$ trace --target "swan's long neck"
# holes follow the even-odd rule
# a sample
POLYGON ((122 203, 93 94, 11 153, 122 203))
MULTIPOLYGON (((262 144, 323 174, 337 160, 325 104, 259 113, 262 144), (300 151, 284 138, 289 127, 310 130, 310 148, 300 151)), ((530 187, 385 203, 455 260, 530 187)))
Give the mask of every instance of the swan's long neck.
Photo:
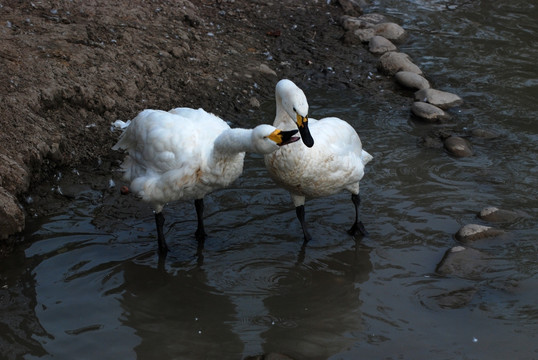
POLYGON ((252 143, 252 139, 251 135, 253 130, 251 129, 245 129, 236 128, 232 129, 228 129, 221 133, 216 139, 214 143, 214 156, 232 156, 244 152, 250 152, 254 151, 254 147, 252 143))
POLYGON ((276 97, 276 114, 273 126, 285 130, 291 130, 297 127, 295 123, 290 117, 284 108, 282 104, 282 99, 277 92, 276 97))

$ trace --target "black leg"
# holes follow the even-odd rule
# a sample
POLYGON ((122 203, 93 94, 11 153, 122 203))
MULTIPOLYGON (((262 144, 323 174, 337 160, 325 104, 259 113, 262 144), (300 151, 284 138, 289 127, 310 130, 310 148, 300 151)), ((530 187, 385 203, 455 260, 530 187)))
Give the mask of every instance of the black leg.
POLYGON ((195 238, 196 236, 197 241, 202 242, 206 240, 204 239, 208 236, 206 235, 204 226, 203 219, 204 204, 203 199, 196 199, 195 201, 195 205, 197 217, 197 223, 198 221, 197 229, 195 233, 195 238))
POLYGON ((157 226, 158 244, 159 254, 162 255, 166 255, 166 254, 169 250, 166 243, 164 236, 163 227, 165 220, 163 215, 162 212, 156 212, 155 214, 156 228, 157 226))
POLYGON ((353 203, 355 207, 355 221, 351 228, 347 231, 350 235, 354 235, 359 231, 363 236, 367 236, 369 235, 361 221, 359 221, 359 216, 360 196, 358 195, 352 194, 351 198, 353 203))
POLYGON ((301 205, 296 207, 296 213, 302 227, 304 238, 305 243, 309 242, 312 238, 308 231, 305 221, 305 214, 304 205, 301 205))

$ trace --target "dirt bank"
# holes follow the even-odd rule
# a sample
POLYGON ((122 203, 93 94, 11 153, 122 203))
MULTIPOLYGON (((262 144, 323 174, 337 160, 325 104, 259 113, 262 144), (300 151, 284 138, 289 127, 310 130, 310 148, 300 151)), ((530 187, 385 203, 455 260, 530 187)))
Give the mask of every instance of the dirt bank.
POLYGON ((272 98, 275 84, 281 78, 291 78, 301 86, 342 88, 375 96, 381 87, 390 90, 395 86, 390 80, 368 81, 367 74, 376 71, 377 58, 362 45, 344 44, 340 18, 345 12, 339 1, 292 1, 236 0, 114 1, 95 0, 91 1, 2 1, 0 8, 0 97, 0 236, 6 246, 18 237, 5 238, 22 230, 25 217, 25 195, 61 167, 94 166, 104 159, 114 156, 110 149, 119 134, 110 132, 110 123, 117 119, 131 119, 144 108, 168 109, 179 106, 202 107, 238 125, 248 126, 247 118, 262 102, 272 98))

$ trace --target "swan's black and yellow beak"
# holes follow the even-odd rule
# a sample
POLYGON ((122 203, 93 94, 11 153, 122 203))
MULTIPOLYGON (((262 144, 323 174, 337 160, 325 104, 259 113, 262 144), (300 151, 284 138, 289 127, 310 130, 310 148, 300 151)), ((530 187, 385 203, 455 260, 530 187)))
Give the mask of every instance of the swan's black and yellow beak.
POLYGON ((297 141, 300 140, 300 137, 294 136, 298 131, 298 130, 283 131, 279 129, 277 129, 271 133, 268 137, 270 139, 280 146, 286 145, 297 141))
POLYGON ((297 124, 303 143, 308 147, 312 147, 314 144, 314 140, 311 135, 308 126, 308 116, 304 116, 304 117, 298 114, 297 115, 297 124))

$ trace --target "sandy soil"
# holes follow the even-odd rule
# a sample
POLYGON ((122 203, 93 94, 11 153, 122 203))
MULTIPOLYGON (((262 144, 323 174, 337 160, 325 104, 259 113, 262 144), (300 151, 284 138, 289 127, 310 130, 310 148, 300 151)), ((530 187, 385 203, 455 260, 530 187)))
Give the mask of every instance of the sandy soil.
POLYGON ((361 44, 349 44, 343 41, 344 32, 339 19, 344 15, 343 0, 323 1, 216 0, 132 1, 44 1, 22 2, 9 0, 1 3, 0 18, 0 161, 0 239, 16 234, 4 242, 4 251, 15 239, 24 226, 27 204, 24 198, 61 168, 91 167, 119 156, 110 150, 119 135, 110 131, 110 123, 117 119, 128 120, 145 108, 202 107, 240 126, 248 126, 248 120, 262 101, 272 100, 276 82, 282 78, 290 78, 300 86, 312 88, 340 88, 376 97, 380 89, 391 91, 395 85, 387 78, 368 80, 368 72, 376 73, 377 58, 361 44))

